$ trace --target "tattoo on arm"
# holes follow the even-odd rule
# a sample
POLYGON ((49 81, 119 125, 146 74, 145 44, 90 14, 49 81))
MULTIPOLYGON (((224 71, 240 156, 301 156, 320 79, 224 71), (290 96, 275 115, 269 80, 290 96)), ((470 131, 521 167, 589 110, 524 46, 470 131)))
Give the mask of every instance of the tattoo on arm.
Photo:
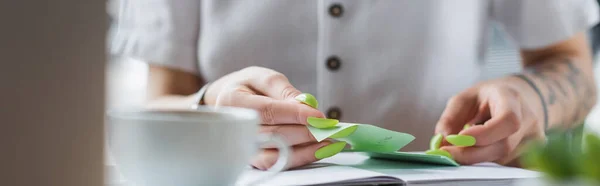
MULTIPOLYGON (((570 124, 582 120, 595 104, 588 98, 595 96, 593 82, 590 82, 581 70, 575 65, 571 59, 566 58, 557 63, 546 63, 529 68, 527 73, 524 74, 521 78, 525 77, 526 79, 528 74, 533 78, 538 79, 541 87, 540 88, 547 90, 547 95, 545 96, 539 93, 542 98, 543 104, 548 103, 548 107, 553 107, 557 102, 561 108, 568 109, 572 109, 571 113, 570 111, 561 112, 569 115, 558 116, 563 124, 570 124), (558 95, 556 90, 557 90, 562 94, 558 95), (569 107, 566 105, 573 105, 569 107)), ((529 78, 530 84, 534 82, 529 78)), ((544 112, 548 112, 546 107, 544 112)), ((535 83, 531 86, 536 86, 535 83)))
POLYGON ((523 74, 514 75, 528 83, 529 87, 530 85, 538 95, 541 101, 541 102, 543 113, 544 130, 547 130, 548 126, 548 111, 547 107, 546 102, 540 90, 536 84, 529 78, 523 74))
POLYGON ((542 73, 538 71, 534 71, 533 73, 539 77, 545 83, 546 87, 548 90, 548 96, 547 100, 549 105, 554 105, 556 102, 556 94, 554 90, 554 86, 550 86, 547 82, 552 80, 542 73))
POLYGON ((570 59, 566 59, 561 62, 567 65, 568 69, 567 79, 573 89, 575 93, 574 98, 572 98, 576 100, 576 105, 575 112, 572 116, 571 122, 577 122, 585 117, 585 114, 594 106, 588 99, 594 92, 592 87, 595 86, 590 82, 587 79, 580 71, 578 67, 576 67, 570 59))

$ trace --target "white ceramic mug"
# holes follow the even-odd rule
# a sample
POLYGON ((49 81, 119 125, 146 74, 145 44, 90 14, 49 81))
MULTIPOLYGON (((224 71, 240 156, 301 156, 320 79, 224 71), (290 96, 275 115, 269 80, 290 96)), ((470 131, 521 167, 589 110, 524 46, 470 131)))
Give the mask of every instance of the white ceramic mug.
POLYGON ((274 166, 268 170, 274 174, 285 169, 289 158, 289 148, 280 138, 273 136, 258 135, 259 123, 260 119, 256 111, 248 109, 219 107, 218 109, 203 107, 193 110, 153 110, 111 111, 107 114, 108 118, 107 132, 108 148, 109 152, 116 164, 116 169, 128 183, 137 186, 186 186, 209 185, 234 185, 260 146, 265 143, 276 143, 280 152, 280 157, 274 166))

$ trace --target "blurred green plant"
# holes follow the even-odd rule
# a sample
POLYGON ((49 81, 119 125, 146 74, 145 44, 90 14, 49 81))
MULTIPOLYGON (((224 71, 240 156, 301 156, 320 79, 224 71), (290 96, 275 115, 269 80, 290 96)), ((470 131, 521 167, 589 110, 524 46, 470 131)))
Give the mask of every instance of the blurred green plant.
POLYGON ((546 141, 532 141, 527 145, 523 154, 520 159, 522 164, 525 168, 536 170, 544 173, 549 178, 554 181, 577 180, 583 180, 600 185, 600 137, 596 134, 592 132, 585 132, 583 124, 576 128, 568 130, 555 130, 547 132, 546 141))

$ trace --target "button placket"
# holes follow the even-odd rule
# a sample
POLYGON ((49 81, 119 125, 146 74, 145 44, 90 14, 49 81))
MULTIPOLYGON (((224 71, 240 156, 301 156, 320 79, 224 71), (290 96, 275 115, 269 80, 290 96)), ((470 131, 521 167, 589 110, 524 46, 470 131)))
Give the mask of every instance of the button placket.
MULTIPOLYGON (((327 69, 331 72, 333 72, 337 71, 341 68, 342 62, 339 57, 335 55, 331 55, 325 59, 325 65, 327 69)), ((333 18, 339 18, 343 16, 344 12, 344 7, 339 3, 334 3, 329 5, 328 11, 329 15, 333 18)), ((341 116, 341 109, 338 107, 333 106, 327 110, 326 113, 327 118, 336 119, 340 120, 341 116)))

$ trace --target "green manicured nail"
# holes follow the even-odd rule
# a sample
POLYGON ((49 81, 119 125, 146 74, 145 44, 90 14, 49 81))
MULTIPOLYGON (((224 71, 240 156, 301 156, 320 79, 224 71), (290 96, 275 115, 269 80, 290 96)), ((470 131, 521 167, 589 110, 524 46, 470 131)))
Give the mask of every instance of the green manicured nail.
POLYGON ((433 150, 438 149, 440 148, 443 137, 443 135, 441 134, 436 134, 438 135, 434 135, 431 139, 430 144, 430 149, 433 150))
POLYGON ((456 146, 464 147, 468 146, 472 146, 475 145, 476 141, 476 140, 473 136, 463 135, 450 135, 446 136, 446 141, 456 146))
POLYGON ((434 149, 436 150, 429 150, 425 152, 426 154, 431 155, 438 155, 445 156, 451 159, 453 159, 451 154, 448 152, 444 150, 438 149, 434 149))
POLYGON ((327 158, 332 156, 342 151, 346 145, 346 142, 341 141, 339 142, 333 143, 326 146, 322 147, 315 152, 315 157, 320 160, 321 159, 327 158))
POLYGON ((295 99, 303 103, 316 109, 318 108, 318 102, 316 98, 311 94, 307 93, 303 93, 295 97, 295 99))
POLYGON ((339 122, 339 121, 335 119, 331 119, 312 117, 308 117, 307 120, 308 123, 312 126, 316 128, 324 129, 325 128, 331 128, 338 124, 339 122))
POLYGON ((467 124, 465 126, 464 124, 463 130, 469 129, 468 128, 472 125, 467 124))
POLYGON ((329 138, 333 138, 334 139, 338 138, 342 138, 346 137, 350 135, 354 132, 355 132, 358 127, 357 125, 350 127, 336 133, 330 136, 329 138))

